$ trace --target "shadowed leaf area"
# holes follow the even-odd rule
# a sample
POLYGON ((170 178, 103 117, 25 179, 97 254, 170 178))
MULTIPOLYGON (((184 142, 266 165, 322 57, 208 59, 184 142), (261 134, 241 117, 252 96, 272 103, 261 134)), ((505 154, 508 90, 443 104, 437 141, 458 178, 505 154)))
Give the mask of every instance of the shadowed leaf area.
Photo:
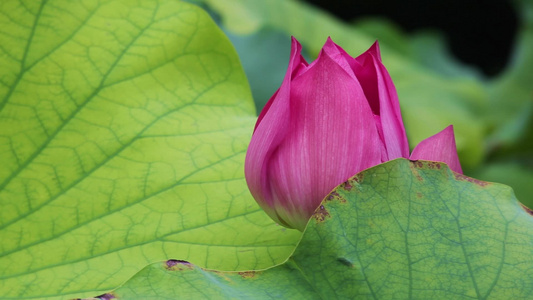
POLYGON ((222 272, 203 269, 187 262, 174 260, 150 265, 108 296, 126 299, 200 299, 217 298, 240 299, 468 299, 524 299, 533 295, 533 218, 515 198, 511 189, 504 185, 484 182, 451 172, 443 163, 397 159, 361 172, 336 188, 324 201, 310 220, 300 243, 292 256, 283 264, 266 270, 246 272, 222 272))

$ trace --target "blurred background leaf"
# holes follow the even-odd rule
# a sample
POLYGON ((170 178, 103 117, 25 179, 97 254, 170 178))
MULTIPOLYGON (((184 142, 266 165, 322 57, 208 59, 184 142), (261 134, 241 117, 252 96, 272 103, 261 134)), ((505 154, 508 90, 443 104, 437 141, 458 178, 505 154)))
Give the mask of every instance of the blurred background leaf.
MULTIPOLYGON (((287 66, 289 54, 289 36, 294 35, 302 44, 308 60, 315 59, 328 35, 354 57, 363 52, 377 39, 380 43, 383 61, 390 73, 397 88, 411 148, 424 139, 434 134, 450 124, 454 125, 459 155, 466 174, 507 184, 514 188, 520 200, 533 207, 528 179, 533 177, 532 148, 533 132, 532 128, 533 94, 531 86, 533 74, 529 71, 533 66, 533 5, 528 1, 514 1, 515 9, 521 13, 510 63, 499 62, 484 72, 459 60, 450 50, 448 39, 442 32, 431 28, 408 34, 391 20, 374 16, 362 16, 350 22, 345 22, 325 11, 305 2, 286 0, 252 1, 248 0, 197 0, 200 4, 211 13, 235 45, 250 83, 258 112, 281 83, 287 66), (498 66, 504 69, 498 73, 498 66)), ((484 42, 491 42, 485 39, 495 32, 478 37, 484 42)), ((357 2, 350 9, 355 10, 365 4, 357 2)))

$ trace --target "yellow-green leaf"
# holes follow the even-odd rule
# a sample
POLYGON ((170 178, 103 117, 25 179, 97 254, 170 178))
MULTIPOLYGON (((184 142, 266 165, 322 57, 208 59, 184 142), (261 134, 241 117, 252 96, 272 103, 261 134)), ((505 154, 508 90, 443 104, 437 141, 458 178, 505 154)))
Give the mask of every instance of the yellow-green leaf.
POLYGON ((6 299, 64 298, 87 296, 116 287, 149 263, 177 257, 193 260, 202 267, 234 269, 263 268, 282 261, 292 251, 300 233, 280 228, 269 219, 250 196, 243 175, 243 160, 255 119, 255 112, 248 85, 237 56, 229 41, 204 11, 193 5, 174 0, 124 1, 69 1, 63 0, 23 1, 9 0, 0 2, 0 172, 0 297, 6 299))

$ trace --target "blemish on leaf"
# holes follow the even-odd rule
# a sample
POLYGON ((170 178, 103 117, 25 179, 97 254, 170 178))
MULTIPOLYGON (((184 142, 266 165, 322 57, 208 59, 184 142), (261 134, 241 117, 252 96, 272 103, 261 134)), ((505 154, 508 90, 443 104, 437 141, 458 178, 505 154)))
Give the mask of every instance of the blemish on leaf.
POLYGON ((424 179, 419 173, 418 170, 414 169, 413 172, 414 175, 416 176, 417 180, 421 182, 425 180, 424 179))
POLYGON ((349 180, 345 182, 342 185, 342 186, 345 190, 350 191, 352 189, 352 185, 351 185, 349 180))
POLYGON ((411 160, 409 161, 413 164, 412 165, 419 168, 423 168, 424 164, 422 161, 416 160, 411 160))
POLYGON ((207 271, 218 276, 219 278, 223 279, 229 283, 233 283, 232 277, 228 276, 227 272, 220 271, 214 270, 207 270, 202 268, 202 270, 207 271))
POLYGON ((352 268, 354 267, 353 263, 349 260, 345 258, 341 257, 337 258, 337 261, 346 266, 352 268))
POLYGON ((238 273, 243 279, 247 279, 254 278, 256 276, 256 272, 254 271, 244 271, 242 272, 238 272, 238 273))
POLYGON ((342 203, 345 203, 346 201, 346 199, 340 196, 336 191, 332 191, 325 199, 325 201, 338 201, 342 203))
POLYGON ((423 197, 422 193, 418 192, 416 193, 417 197, 418 198, 422 198, 423 197))
POLYGON ((428 161, 430 162, 427 162, 427 164, 430 170, 431 169, 439 169, 441 168, 441 164, 437 162, 432 161, 428 161))
POLYGON ((320 205, 316 210, 313 215, 317 222, 321 222, 325 221, 326 217, 329 217, 329 212, 325 209, 324 205, 320 205))
POLYGON ((186 261, 182 260, 178 260, 170 259, 165 262, 166 268, 167 269, 171 271, 191 270, 194 268, 192 264, 186 261))
POLYGON ((107 293, 100 295, 95 297, 95 298, 103 300, 109 300, 118 298, 113 294, 111 293, 107 293))
POLYGON ((359 173, 351 178, 357 183, 362 183, 364 179, 364 175, 363 173, 359 173))
POLYGON ((457 173, 454 173, 455 179, 461 181, 467 181, 475 184, 479 186, 484 187, 491 184, 490 183, 473 178, 469 177, 465 175, 457 173))
POLYGON ((336 192, 334 191, 332 192, 327 196, 325 200, 327 201, 331 201, 335 199, 338 199, 339 198, 339 194, 336 192))
POLYGON ((418 181, 424 181, 423 177, 421 176, 420 175, 418 169, 423 167, 423 162, 416 160, 417 161, 410 160, 411 164, 410 167, 412 171, 413 175, 415 175, 418 181))
POLYGON ((533 216, 533 210, 521 203, 520 202, 520 206, 529 214, 533 216))

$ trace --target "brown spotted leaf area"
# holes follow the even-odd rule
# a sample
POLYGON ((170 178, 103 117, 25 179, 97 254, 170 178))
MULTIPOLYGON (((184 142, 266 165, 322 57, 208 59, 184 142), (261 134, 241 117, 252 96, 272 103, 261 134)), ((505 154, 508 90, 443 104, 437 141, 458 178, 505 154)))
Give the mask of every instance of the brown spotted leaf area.
POLYGON ((327 196, 310 219, 301 241, 291 256, 284 263, 267 269, 232 272, 203 269, 189 262, 174 260, 150 265, 112 293, 118 298, 161 298, 206 299, 214 298, 253 299, 529 299, 533 293, 533 217, 530 210, 518 202, 510 188, 501 184, 487 183, 452 172, 444 163, 396 159, 363 171, 340 185, 327 196))

